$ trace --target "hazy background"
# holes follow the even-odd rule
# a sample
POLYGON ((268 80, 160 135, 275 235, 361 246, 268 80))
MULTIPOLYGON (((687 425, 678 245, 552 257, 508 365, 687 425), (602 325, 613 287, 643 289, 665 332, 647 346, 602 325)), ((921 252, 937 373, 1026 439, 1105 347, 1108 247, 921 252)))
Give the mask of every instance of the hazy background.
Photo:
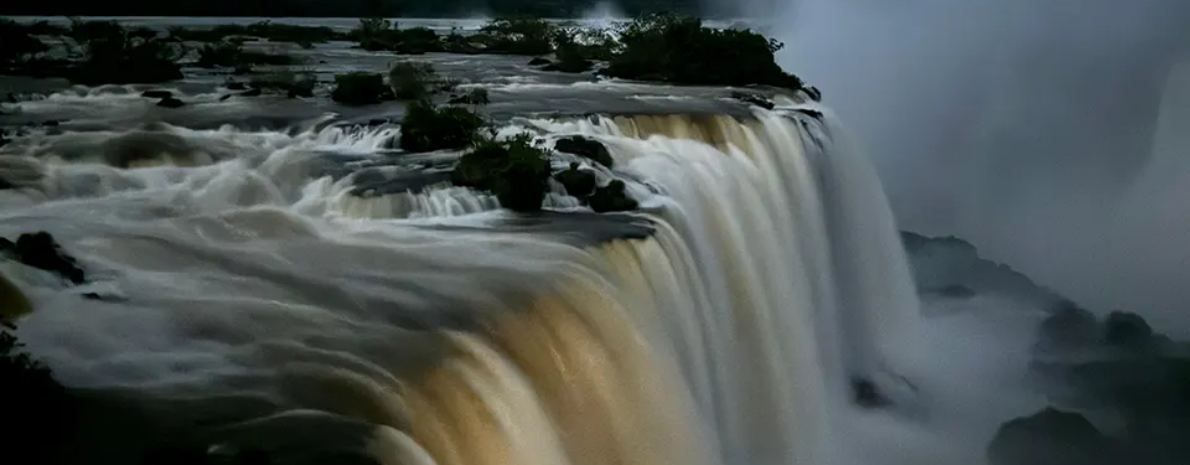
MULTIPOLYGON (((720 0, 713 9, 772 19, 767 32, 788 44, 780 57, 783 65, 823 90, 826 102, 840 112, 876 162, 903 227, 928 234, 956 234, 975 242, 989 258, 1006 262, 1098 311, 1123 308, 1140 312, 1165 330, 1185 335, 1190 331, 1183 305, 1190 299, 1190 208, 1190 170, 1185 133, 1190 130, 1185 116, 1167 129, 1160 168, 1150 168, 1161 99, 1174 62, 1190 62, 1190 0, 756 0, 735 4, 720 0)), ((1190 88, 1190 77, 1182 77, 1181 89, 1190 88)))

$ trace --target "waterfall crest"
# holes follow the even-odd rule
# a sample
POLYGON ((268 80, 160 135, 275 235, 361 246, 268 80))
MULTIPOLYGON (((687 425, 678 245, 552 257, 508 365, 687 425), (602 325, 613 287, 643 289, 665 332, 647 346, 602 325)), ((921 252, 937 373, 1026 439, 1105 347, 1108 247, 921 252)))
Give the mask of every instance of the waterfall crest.
POLYGON ((342 149, 391 146, 392 129, 317 128, 301 134, 241 134, 204 146, 211 133, 170 131, 161 153, 138 153, 136 160, 163 160, 150 166, 106 153, 56 158, 4 158, 0 173, 23 173, 19 190, 0 193, 4 234, 32 228, 50 229, 88 266, 103 270, 99 283, 120 295, 120 300, 78 302, 29 271, 3 271, 38 308, 23 320, 20 334, 69 386, 103 395, 136 393, 164 431, 186 431, 233 399, 254 398, 265 414, 222 422, 208 437, 232 443, 267 436, 274 430, 364 429, 361 438, 314 441, 297 434, 268 442, 273 449, 299 450, 316 457, 351 449, 385 464, 714 465, 731 463, 820 465, 834 463, 832 411, 849 402, 848 379, 909 376, 892 342, 907 336, 919 309, 890 210, 872 168, 851 148, 829 110, 787 100, 774 111, 756 110, 753 117, 671 115, 516 121, 501 133, 532 132, 547 141, 578 134, 604 143, 616 162, 613 170, 565 153, 556 162, 578 162, 596 171, 600 185, 618 177, 642 206, 637 213, 594 215, 562 189, 550 194, 542 215, 523 218, 502 210, 492 196, 444 184, 454 154, 411 155, 390 164, 342 149), (319 150, 340 148, 332 168, 319 150))

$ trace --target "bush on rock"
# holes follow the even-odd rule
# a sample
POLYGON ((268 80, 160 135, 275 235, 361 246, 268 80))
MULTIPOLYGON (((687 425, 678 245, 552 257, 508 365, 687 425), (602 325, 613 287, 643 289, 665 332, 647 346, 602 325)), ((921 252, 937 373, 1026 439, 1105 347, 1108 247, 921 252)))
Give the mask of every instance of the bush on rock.
POLYGON ((549 188, 550 165, 547 151, 534 144, 531 135, 522 134, 506 141, 489 140, 482 142, 461 157, 452 174, 452 182, 456 185, 488 191, 496 195, 503 207, 520 212, 531 212, 540 210, 549 188))
POLYGON ((347 105, 363 105, 376 104, 391 98, 391 91, 385 83, 382 75, 377 73, 359 72, 336 75, 335 80, 336 86, 332 92, 332 100, 347 105))
POLYGON ((437 108, 427 99, 421 99, 409 104, 401 126, 400 148, 409 152, 424 152, 438 150, 458 150, 470 146, 480 138, 480 131, 484 125, 484 119, 467 108, 452 106, 437 108))

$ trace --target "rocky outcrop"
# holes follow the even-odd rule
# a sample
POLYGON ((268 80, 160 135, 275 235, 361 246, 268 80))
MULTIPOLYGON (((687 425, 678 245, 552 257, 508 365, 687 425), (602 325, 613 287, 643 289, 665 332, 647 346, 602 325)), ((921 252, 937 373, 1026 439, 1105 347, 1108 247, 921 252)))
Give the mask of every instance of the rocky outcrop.
POLYGON ((1038 309, 1057 309, 1065 299, 1055 292, 1036 283, 1026 276, 1008 266, 982 257, 974 245, 955 236, 939 237, 930 237, 904 230, 901 235, 919 293, 926 297, 936 297, 966 299, 981 295, 993 295, 1018 301, 1038 309))
POLYGON ((556 141, 554 147, 556 151, 569 153, 587 158, 610 168, 614 166, 614 160, 606 146, 601 142, 578 135, 561 138, 556 141))
POLYGON ((990 465, 1123 465, 1113 460, 1114 444, 1080 414, 1060 411, 1052 408, 1047 408, 1033 415, 1012 420, 1002 425, 987 448, 988 461, 990 465))
POLYGON ((0 255, 20 262, 28 266, 40 269, 54 273, 75 284, 81 284, 85 282, 85 273, 77 264, 76 260, 67 254, 49 233, 43 231, 34 233, 21 234, 15 242, 4 238, 0 238, 0 255))
POLYGON ((581 170, 578 163, 572 163, 568 169, 561 171, 554 175, 554 179, 564 186, 568 195, 578 198, 584 199, 592 194, 596 188, 596 176, 591 170, 581 170))
POLYGON ((597 188, 593 194, 588 199, 589 206, 598 213, 628 211, 635 210, 639 206, 636 200, 627 195, 626 188, 626 184, 620 180, 613 180, 608 185, 597 188))

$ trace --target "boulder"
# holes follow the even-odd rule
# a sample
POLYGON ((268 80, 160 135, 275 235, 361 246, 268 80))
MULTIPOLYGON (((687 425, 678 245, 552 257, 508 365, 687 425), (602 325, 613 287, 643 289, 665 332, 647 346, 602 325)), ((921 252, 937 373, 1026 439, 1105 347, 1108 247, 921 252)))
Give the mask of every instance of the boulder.
POLYGON ((179 99, 171 97, 167 97, 160 100, 157 104, 157 106, 170 109, 179 108, 185 105, 183 101, 179 99))
POLYGON ((146 98, 157 99, 165 99, 170 98, 173 96, 172 92, 165 90, 149 90, 142 92, 141 96, 146 98))
POLYGON ((1030 416, 1013 419, 1001 425, 987 449, 989 465, 1116 465, 1129 462, 1114 460, 1115 444, 1080 414, 1060 411, 1050 407, 1030 416))
POLYGON ((543 58, 539 57, 535 57, 528 62, 528 66, 545 66, 553 64, 550 60, 543 58))
POLYGON ((0 256, 6 256, 29 266, 58 274, 76 285, 85 282, 85 273, 77 264, 75 259, 66 254, 57 242, 49 233, 43 231, 34 233, 21 234, 15 242, 0 237, 0 256))
POLYGON ((554 149, 560 152, 565 152, 584 157, 601 164, 609 168, 613 167, 614 161, 609 151, 604 144, 598 141, 581 136, 575 136, 563 137, 555 142, 554 149))
POLYGON ((596 187, 596 175, 590 170, 579 170, 579 163, 572 163, 568 169, 559 172, 554 175, 554 179, 564 186, 568 194, 574 197, 582 199, 592 194, 596 187))

